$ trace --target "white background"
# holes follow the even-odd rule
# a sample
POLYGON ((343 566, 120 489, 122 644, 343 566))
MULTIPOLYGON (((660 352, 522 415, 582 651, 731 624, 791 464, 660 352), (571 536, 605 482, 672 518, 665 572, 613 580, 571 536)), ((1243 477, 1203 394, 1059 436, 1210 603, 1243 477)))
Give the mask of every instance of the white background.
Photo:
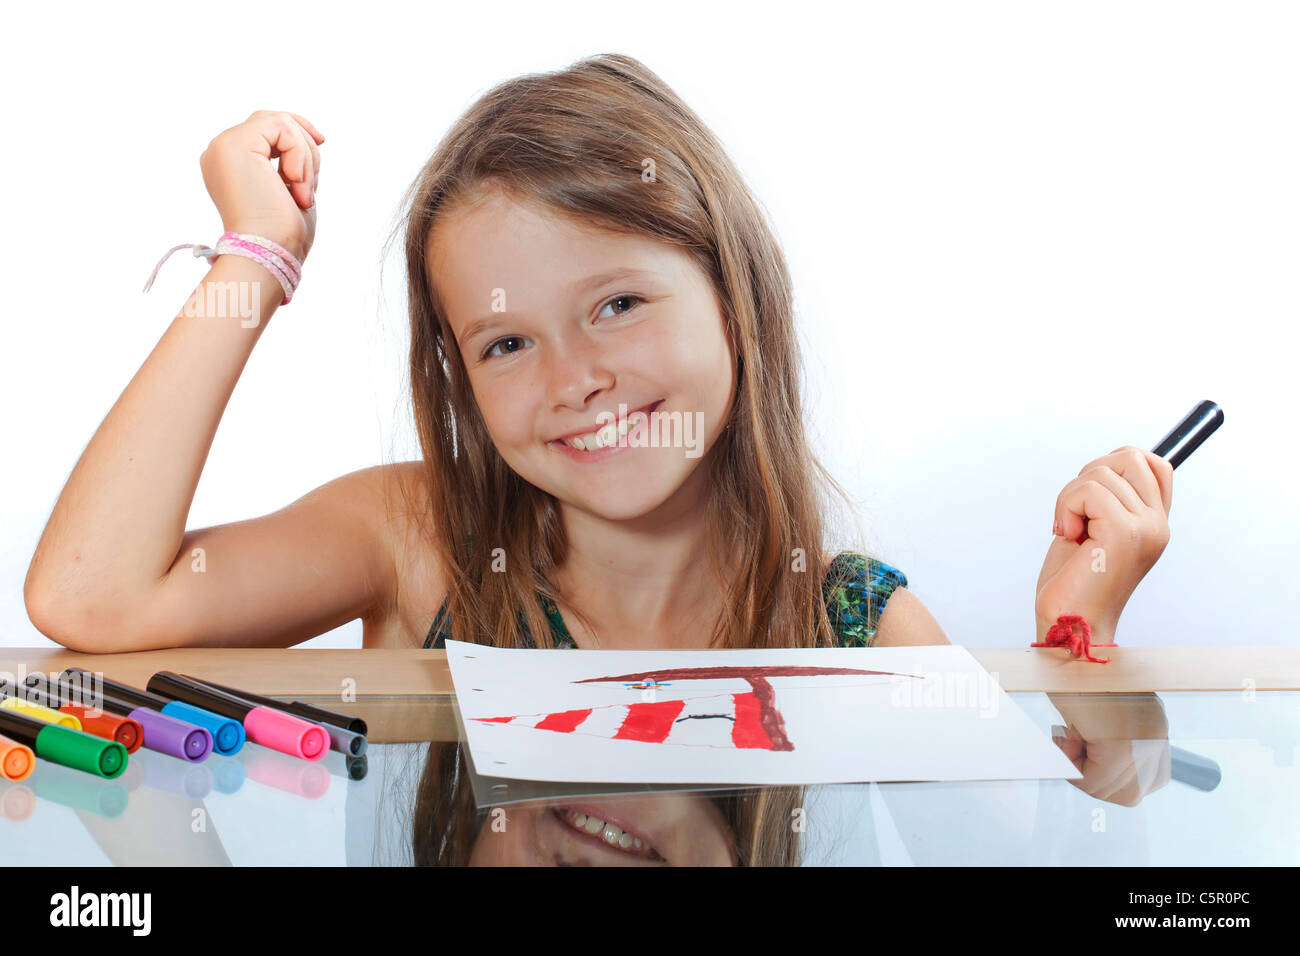
MULTIPOLYGON (((227 407, 188 519, 193 528, 270 513, 338 475, 373 464, 418 457, 406 399, 404 280, 399 240, 380 279, 382 248, 406 188, 456 117, 494 83, 605 51, 632 54, 665 79, 718 134, 769 213, 792 269, 808 374, 810 424, 829 468, 860 501, 869 551, 898 566, 956 644, 1016 646, 1033 640, 1033 588, 1048 542, 1057 492, 1087 463, 1127 443, 1149 448, 1201 398, 1220 403, 1227 423, 1176 473, 1171 545, 1127 605, 1118 638, 1128 644, 1290 644, 1284 624, 1295 605, 1294 380, 1300 157, 1300 13, 1287 3, 1083 3, 707 4, 222 4, 20 5, 7 12, 0 61, 4 98, 0 249, 6 296, 0 367, 0 645, 46 645, 23 609, 22 580, 54 501, 87 442, 206 268, 183 251, 172 256, 148 295, 140 289, 163 252, 181 242, 213 243, 222 230, 197 164, 210 138, 261 108, 303 113, 323 131, 319 232, 298 294, 273 317, 227 407)), ((355 622, 300 646, 360 646, 355 622)))

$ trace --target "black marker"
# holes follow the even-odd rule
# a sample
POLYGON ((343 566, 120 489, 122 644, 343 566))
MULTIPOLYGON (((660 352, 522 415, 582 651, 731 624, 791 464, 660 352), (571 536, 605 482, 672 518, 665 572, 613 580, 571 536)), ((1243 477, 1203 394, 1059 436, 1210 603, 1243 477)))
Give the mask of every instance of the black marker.
MULTIPOLYGON (((1216 403, 1206 400, 1199 403, 1152 449, 1153 453, 1169 461, 1174 470, 1224 422, 1224 414, 1216 403)), ((1083 531, 1074 542, 1081 545, 1088 539, 1088 517, 1083 518, 1083 531)))
POLYGON ((357 757, 366 752, 366 724, 362 719, 339 713, 304 702, 296 701, 287 702, 216 683, 211 681, 181 674, 188 680, 238 697, 254 704, 283 711, 301 718, 321 724, 330 735, 331 749, 341 752, 346 756, 357 757))
POLYGON ((1175 469, 1213 433, 1224 422, 1224 415, 1221 409, 1213 402, 1207 400, 1201 402, 1170 431, 1152 450, 1154 454, 1166 459, 1175 469))

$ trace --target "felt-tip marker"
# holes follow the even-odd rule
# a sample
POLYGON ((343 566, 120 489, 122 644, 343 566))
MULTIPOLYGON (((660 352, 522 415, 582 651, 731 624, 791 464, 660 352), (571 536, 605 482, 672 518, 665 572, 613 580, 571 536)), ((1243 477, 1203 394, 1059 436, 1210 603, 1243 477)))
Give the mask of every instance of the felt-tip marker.
POLYGON ((34 769, 35 755, 30 747, 0 733, 0 779, 12 781, 21 781, 30 776, 34 769))
POLYGON ((126 749, 121 743, 93 736, 84 732, 44 722, 6 708, 0 708, 0 732, 18 743, 30 747, 39 758, 111 779, 117 777, 124 771, 128 760, 126 749))
POLYGON ((367 725, 363 719, 340 713, 308 703, 297 700, 286 702, 213 682, 209 680, 188 675, 180 675, 192 681, 206 685, 244 698, 252 702, 271 707, 282 709, 308 720, 321 723, 329 723, 363 736, 367 735, 367 725))
POLYGON ((17 694, 17 690, 0 686, 0 707, 24 714, 37 720, 79 731, 83 729, 80 720, 75 716, 27 700, 17 694))
MULTIPOLYGON (((58 681, 52 681, 43 675, 31 674, 25 680, 30 690, 43 694, 49 704, 59 706, 69 702, 131 718, 139 725, 144 747, 197 763, 207 759, 213 748, 212 736, 207 729, 144 707, 139 707, 102 692, 93 681, 88 683, 62 676, 58 681)), ((92 677, 88 672, 77 672, 92 677)))
POLYGON ((195 683, 234 695, 254 704, 282 711, 322 725, 330 737, 331 748, 349 757, 358 757, 365 753, 367 742, 365 735, 366 726, 363 720, 300 701, 286 702, 187 675, 179 675, 195 683))
POLYGON ((138 722, 128 717, 112 713, 102 708, 88 707, 78 702, 60 699, 58 693, 53 693, 48 678, 41 674, 30 674, 26 679, 21 691, 28 701, 40 704, 77 719, 83 731, 122 743, 129 753, 134 753, 143 745, 143 729, 138 722))
POLYGON ((1206 400, 1199 403, 1152 449, 1153 453, 1169 461, 1175 469, 1212 434, 1224 422, 1224 414, 1217 404, 1211 401, 1206 400))
POLYGON ((326 730, 321 726, 275 709, 257 705, 235 695, 209 687, 172 672, 160 671, 152 676, 147 683, 148 692, 189 703, 242 722, 248 739, 267 747, 307 760, 321 760, 330 750, 330 740, 326 730))
POLYGON ((66 668, 62 676, 70 679, 96 683, 114 697, 136 707, 147 708, 206 729, 212 736, 214 751, 221 755, 233 755, 241 749, 246 739, 244 728, 240 722, 193 705, 147 692, 123 683, 105 678, 79 668, 66 668))

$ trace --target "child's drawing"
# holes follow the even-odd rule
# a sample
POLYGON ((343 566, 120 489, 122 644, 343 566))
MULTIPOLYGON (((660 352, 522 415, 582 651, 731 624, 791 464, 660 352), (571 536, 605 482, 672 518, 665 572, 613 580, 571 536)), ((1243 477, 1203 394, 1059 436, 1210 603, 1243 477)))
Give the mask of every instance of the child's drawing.
POLYGON ((576 733, 609 738, 678 745, 794 751, 794 744, 787 735, 783 719, 776 705, 774 689, 768 678, 838 675, 877 675, 921 678, 915 675, 884 671, 836 667, 770 666, 724 666, 671 669, 588 679, 573 683, 630 682, 626 686, 640 689, 669 686, 661 682, 669 678, 680 681, 734 679, 746 680, 752 689, 748 692, 669 700, 654 700, 549 713, 473 719, 487 723, 498 723, 563 733, 576 733))

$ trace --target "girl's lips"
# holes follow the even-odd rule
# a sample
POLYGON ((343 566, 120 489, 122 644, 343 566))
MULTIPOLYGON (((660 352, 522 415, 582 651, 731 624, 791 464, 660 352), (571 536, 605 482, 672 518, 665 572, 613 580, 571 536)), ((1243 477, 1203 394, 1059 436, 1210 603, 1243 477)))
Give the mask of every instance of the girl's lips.
POLYGON ((548 447, 580 463, 595 463, 624 452, 633 447, 630 443, 633 435, 638 434, 649 426, 650 417, 663 403, 662 399, 641 409, 632 410, 626 414, 629 421, 635 413, 645 415, 628 432, 626 436, 621 437, 613 445, 590 451, 576 449, 563 440, 557 439, 548 442, 548 447))
POLYGON ((625 818, 616 818, 606 810, 589 805, 557 805, 550 808, 562 824, 586 843, 600 846, 631 857, 654 862, 667 862, 659 848, 637 828, 629 826, 625 818), (589 819, 594 818, 605 824, 611 824, 642 843, 642 848, 630 847, 625 849, 606 840, 601 832, 595 832, 578 825, 574 818, 575 813, 589 819))

